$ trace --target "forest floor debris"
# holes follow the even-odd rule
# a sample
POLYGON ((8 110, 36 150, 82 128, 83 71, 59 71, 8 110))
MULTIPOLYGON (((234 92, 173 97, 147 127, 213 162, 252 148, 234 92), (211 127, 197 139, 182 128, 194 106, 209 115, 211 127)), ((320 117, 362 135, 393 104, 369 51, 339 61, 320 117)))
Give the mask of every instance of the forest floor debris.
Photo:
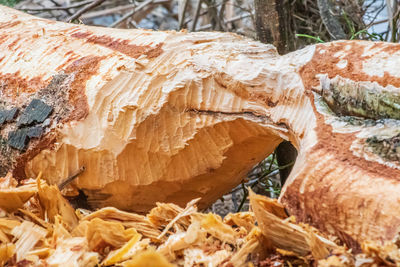
POLYGON ((362 252, 356 254, 340 244, 337 238, 325 236, 310 226, 298 223, 294 217, 288 217, 283 207, 275 200, 250 192, 251 211, 227 214, 224 219, 215 214, 198 212, 196 205, 198 199, 189 202, 185 208, 172 204, 159 203, 145 216, 108 207, 93 211, 72 208, 56 186, 49 185, 39 178, 27 180, 18 184, 10 174, 0 180, 0 262, 2 266, 155 266, 163 267, 176 266, 303 266, 313 265, 324 266, 400 266, 400 252, 397 241, 381 245, 369 242, 362 244, 362 252))

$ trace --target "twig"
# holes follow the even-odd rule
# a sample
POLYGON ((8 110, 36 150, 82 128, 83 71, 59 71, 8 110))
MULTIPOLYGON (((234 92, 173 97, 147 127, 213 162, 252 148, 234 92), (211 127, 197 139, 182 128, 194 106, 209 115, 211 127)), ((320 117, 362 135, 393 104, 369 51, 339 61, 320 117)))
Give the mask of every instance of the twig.
POLYGON ((222 3, 217 18, 219 21, 220 29, 218 30, 222 30, 223 28, 224 32, 226 30, 224 20, 226 4, 228 0, 222 0, 222 3))
POLYGON ((83 166, 77 171, 78 172, 70 176, 58 185, 59 190, 61 191, 65 186, 69 184, 73 181, 80 175, 85 171, 85 167, 83 166))
POLYGON ((218 17, 218 10, 216 5, 214 5, 215 0, 205 0, 206 5, 207 3, 208 9, 208 13, 211 23, 213 31, 214 30, 221 30, 221 22, 218 17))
POLYGON ((397 41, 398 41, 396 37, 397 37, 398 29, 397 25, 399 18, 400 14, 400 10, 397 10, 395 15, 394 16, 391 21, 392 21, 392 25, 391 30, 392 30, 391 35, 391 42, 397 43, 397 41))
POLYGON ((240 212, 248 196, 248 191, 245 187, 244 183, 240 184, 242 185, 243 193, 244 194, 240 204, 237 210, 237 212, 240 212))
MULTIPOLYGON (((233 18, 225 21, 224 23, 231 23, 245 18, 250 17, 254 14, 250 13, 245 15, 240 15, 233 18)), ((199 28, 199 32, 200 31, 208 30, 212 28, 212 24, 206 24, 208 25, 204 25, 199 28)))
POLYGON ((117 13, 123 11, 125 11, 136 8, 137 6, 137 4, 129 4, 127 5, 119 6, 107 9, 96 11, 94 11, 90 13, 84 14, 82 17, 82 19, 89 19, 93 18, 107 15, 117 13))
MULTIPOLYGON (((90 19, 98 17, 107 15, 112 14, 118 13, 122 11, 126 12, 136 8, 137 6, 137 4, 127 4, 129 5, 124 5, 106 9, 97 11, 95 11, 82 15, 81 19, 90 19)), ((152 4, 156 5, 157 4, 165 4, 171 2, 171 0, 154 0, 152 4)))
MULTIPOLYGON (((59 3, 55 0, 50 0, 54 5, 58 7, 62 6, 63 5, 59 3)), ((71 11, 67 9, 65 11, 69 17, 70 16, 74 13, 71 13, 71 11)))
POLYGON ((79 10, 73 15, 66 19, 67 22, 70 22, 78 18, 84 13, 100 5, 107 0, 95 0, 95 1, 79 10))
POLYGON ((195 31, 196 29, 197 22, 199 17, 201 8, 202 0, 198 0, 195 12, 195 14, 192 25, 192 31, 195 31))
POLYGON ((137 12, 143 9, 150 4, 152 4, 154 0, 148 0, 144 2, 136 8, 130 12, 129 12, 122 17, 118 20, 113 23, 108 27, 110 27, 112 28, 117 26, 126 20, 130 17, 132 16, 137 12))
POLYGON ((188 2, 190 1, 186 0, 182 0, 183 2, 183 6, 179 11, 179 29, 182 29, 184 24, 186 11, 187 10, 188 2))
POLYGON ((371 26, 378 25, 383 23, 387 23, 388 21, 388 19, 385 19, 381 20, 373 22, 370 23, 367 28, 369 28, 371 26))
POLYGON ((129 22, 136 30, 138 27, 138 26, 136 22, 132 20, 129 22))
POLYGON ((24 11, 39 12, 51 11, 58 10, 66 10, 76 8, 83 6, 84 6, 93 2, 93 0, 86 0, 88 1, 83 1, 78 3, 67 6, 55 6, 51 7, 35 8, 19 8, 18 10, 24 11))
MULTIPOLYGON (((225 14, 224 19, 228 20, 233 18, 234 16, 235 18, 235 9, 234 5, 233 0, 228 0, 227 5, 226 3, 225 14)), ((231 23, 227 24, 226 25, 227 28, 232 30, 233 28, 233 24, 231 23)))

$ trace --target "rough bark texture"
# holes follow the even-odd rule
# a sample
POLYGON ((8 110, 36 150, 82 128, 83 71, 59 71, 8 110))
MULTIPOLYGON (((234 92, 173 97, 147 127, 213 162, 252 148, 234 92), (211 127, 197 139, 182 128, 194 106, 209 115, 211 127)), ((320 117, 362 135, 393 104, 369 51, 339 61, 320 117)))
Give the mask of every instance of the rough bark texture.
POLYGON ((72 25, 35 18, 0 6, 0 48, 1 112, 2 116, 0 169, 4 172, 11 169, 18 178, 35 177, 40 171, 50 184, 58 184, 84 166, 86 170, 69 188, 83 190, 94 207, 110 205, 129 210, 144 211, 154 206, 157 200, 182 204, 196 197, 201 197, 200 207, 209 204, 240 182, 246 172, 273 151, 282 140, 290 140, 300 153, 280 200, 300 220, 310 223, 327 232, 338 235, 355 249, 363 239, 382 241, 394 238, 400 227, 399 193, 400 189, 399 139, 400 125, 398 120, 400 76, 397 66, 400 61, 400 45, 378 42, 344 41, 315 45, 280 57, 273 47, 227 33, 156 32, 140 30, 118 30, 72 25), (24 131, 25 148, 16 148, 10 145, 10 136, 17 131, 24 131), (25 119, 26 110, 33 103, 42 107, 35 118, 25 119), (42 127, 40 134, 36 131, 36 127, 42 127))
POLYGON ((346 35, 341 25, 337 19, 334 15, 332 11, 332 5, 329 0, 318 0, 317 2, 321 18, 326 28, 331 36, 334 40, 346 39, 346 35))
POLYGON ((270 43, 274 45, 277 49, 280 54, 284 54, 292 50, 294 50, 293 45, 291 45, 289 41, 291 37, 289 35, 290 31, 286 29, 288 27, 287 23, 286 14, 287 5, 286 1, 274 0, 254 0, 255 14, 255 21, 258 39, 264 43, 270 43))

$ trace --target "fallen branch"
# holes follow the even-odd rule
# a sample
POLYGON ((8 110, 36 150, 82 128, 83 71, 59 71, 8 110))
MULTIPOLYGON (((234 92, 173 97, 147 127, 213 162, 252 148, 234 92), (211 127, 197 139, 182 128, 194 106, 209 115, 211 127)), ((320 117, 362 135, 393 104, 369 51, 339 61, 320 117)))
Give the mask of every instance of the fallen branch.
POLYGON ((50 11, 61 10, 65 10, 72 9, 84 6, 88 4, 90 4, 94 2, 93 0, 89 0, 85 1, 81 1, 77 3, 66 6, 55 6, 51 7, 35 8, 19 8, 18 10, 30 12, 41 12, 50 11))
POLYGON ((113 28, 117 26, 123 22, 125 21, 136 13, 142 10, 154 2, 154 0, 146 0, 138 6, 133 10, 127 13, 119 19, 111 24, 111 25, 108 27, 113 28))
POLYGON ((76 13, 66 19, 65 21, 70 22, 74 20, 79 18, 81 15, 90 10, 100 5, 107 0, 94 0, 94 1, 76 12, 76 13))

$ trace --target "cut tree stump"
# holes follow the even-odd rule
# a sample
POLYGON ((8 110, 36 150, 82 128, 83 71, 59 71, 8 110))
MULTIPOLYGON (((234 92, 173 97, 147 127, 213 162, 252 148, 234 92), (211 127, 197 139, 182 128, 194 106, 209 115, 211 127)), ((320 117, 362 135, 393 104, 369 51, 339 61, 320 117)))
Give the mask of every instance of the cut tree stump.
POLYGON ((238 184, 251 168, 271 153, 282 140, 290 140, 300 153, 279 199, 298 220, 309 223, 326 232, 337 235, 352 247, 365 240, 385 241, 394 238, 400 230, 400 123, 400 70, 400 45, 380 42, 342 41, 311 46, 280 57, 274 48, 233 34, 213 32, 197 33, 108 29, 61 23, 37 18, 0 6, 0 176, 12 171, 14 176, 20 179, 42 175, 50 184, 60 184, 83 167, 85 171, 67 187, 72 195, 83 191, 92 207, 113 206, 127 210, 146 211, 155 205, 156 201, 173 202, 182 205, 192 199, 201 197, 200 206, 205 207, 238 184))

